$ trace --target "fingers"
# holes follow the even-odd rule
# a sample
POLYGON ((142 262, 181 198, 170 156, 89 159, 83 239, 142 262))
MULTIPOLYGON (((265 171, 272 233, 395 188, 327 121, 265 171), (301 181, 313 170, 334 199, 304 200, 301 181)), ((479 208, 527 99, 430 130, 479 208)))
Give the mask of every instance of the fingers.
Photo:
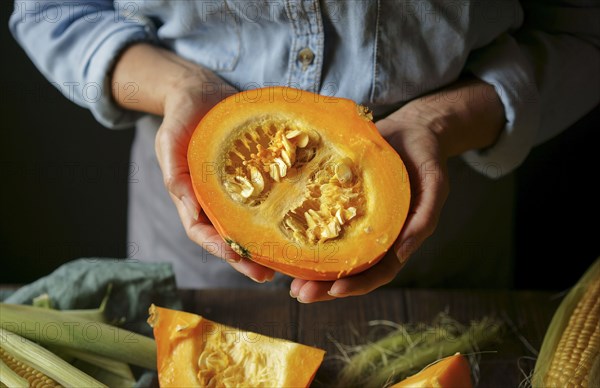
POLYGON ((165 108, 165 115, 156 136, 155 143, 155 149, 163 177, 164 184, 170 194, 181 200, 193 219, 197 219, 200 211, 200 206, 197 200, 192 186, 187 157, 187 150, 193 132, 198 122, 207 112, 213 106, 223 97, 216 93, 208 96, 191 94, 174 98, 165 108))
POLYGON ((187 236, 193 241, 204 248, 208 252, 222 258, 228 262, 234 269, 255 281, 261 283, 272 280, 275 273, 272 269, 265 267, 250 260, 243 258, 233 251, 229 245, 225 243, 214 227, 206 217, 202 211, 197 220, 192 218, 182 201, 171 195, 172 199, 175 204, 187 236))
POLYGON ((300 303, 310 303, 335 299, 335 297, 328 294, 333 282, 327 281, 310 281, 299 279, 293 279, 290 289, 290 296, 295 297, 300 303))
POLYGON ((182 201, 171 194, 171 197, 175 205, 183 226, 188 238, 204 248, 208 252, 219 256, 231 262, 239 261, 242 258, 236 253, 226 244, 210 222, 203 213, 199 213, 198 218, 194 220, 182 201))
POLYGON ((230 265, 239 272, 245 275, 255 281, 255 282, 262 283, 273 280, 275 273, 275 271, 269 268, 263 266, 245 258, 240 258, 242 259, 236 262, 230 262, 230 265))
MULTIPOLYGON (((181 98, 165 110, 165 116, 156 136, 155 143, 155 149, 165 185, 176 207, 186 233, 189 238, 209 252, 226 260, 233 268, 257 282, 265 282, 273 279, 275 272, 268 268, 241 257, 226 244, 202 211, 194 193, 187 158, 187 149, 194 129, 201 117, 224 96, 215 96, 209 101, 202 96, 181 98)), ((235 90, 229 86, 227 90, 231 92, 235 90)))
POLYGON ((393 254, 387 254, 379 263, 367 270, 357 275, 333 281, 311 281, 300 279, 294 279, 291 284, 290 289, 290 296, 295 298, 302 303, 311 303, 321 301, 325 301, 343 297, 363 295, 368 293, 392 281, 401 269, 401 264, 393 254))
POLYGON ((404 122, 390 118, 377 122, 378 127, 390 143, 400 154, 406 166, 410 178, 411 188, 411 206, 406 222, 396 243, 394 249, 398 258, 403 266, 408 259, 435 230, 449 191, 445 160, 441 155, 440 146, 436 135, 428 128, 408 122, 404 122))
POLYGON ((290 294, 293 298, 297 298, 297 297, 300 293, 301 288, 308 282, 308 280, 300 279, 295 278, 291 283, 290 288, 290 294))
POLYGON ((425 239, 432 235, 438 223, 439 218, 449 191, 448 183, 445 172, 441 171, 442 167, 436 162, 428 161, 430 162, 423 162, 420 171, 412 175, 411 184, 413 198, 410 211, 407 218, 406 222, 395 246, 395 251, 398 258, 402 264, 421 246, 425 239))
POLYGON ((394 255, 388 254, 378 263, 374 266, 359 274, 335 281, 330 290, 329 295, 337 297, 342 297, 362 295, 366 294, 392 281, 401 269, 401 264, 394 255))
POLYGON ((182 202, 188 212, 194 220, 198 220, 200 209, 193 190, 191 180, 187 159, 187 148, 191 134, 191 129, 187 128, 185 124, 175 119, 165 117, 156 137, 155 143, 155 147, 158 160, 163 176, 165 186, 170 194, 182 202))
POLYGON ((156 150, 166 187, 176 207, 183 226, 188 237, 209 252, 225 259, 234 269, 260 283, 274 279, 274 271, 251 261, 242 258, 226 244, 210 222, 201 211, 193 190, 187 160, 187 145, 190 140, 186 130, 182 128, 182 123, 165 120, 156 138, 156 150))

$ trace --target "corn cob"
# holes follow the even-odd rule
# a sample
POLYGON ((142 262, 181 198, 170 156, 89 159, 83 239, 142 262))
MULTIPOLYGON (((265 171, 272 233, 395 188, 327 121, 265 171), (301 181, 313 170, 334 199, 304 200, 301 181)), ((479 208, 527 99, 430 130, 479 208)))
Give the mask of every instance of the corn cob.
POLYGON ((554 316, 544 339, 536 365, 532 382, 534 387, 600 387, 600 258, 595 262, 562 302, 554 316))
POLYGON ((106 387, 104 385, 71 365, 46 349, 18 335, 0 328, 0 345, 2 349, 2 360, 12 370, 27 380, 33 386, 31 381, 43 387, 46 376, 50 378, 50 386, 58 386, 63 385, 77 387, 106 387))
POLYGON ((12 388, 28 388, 29 384, 27 380, 12 369, 4 361, 0 354, 0 388, 3 388, 9 386, 12 388))
POLYGON ((58 383, 51 378, 18 360, 11 355, 7 353, 4 349, 0 348, 0 368, 1 374, 0 378, 7 386, 14 387, 62 387, 58 383))

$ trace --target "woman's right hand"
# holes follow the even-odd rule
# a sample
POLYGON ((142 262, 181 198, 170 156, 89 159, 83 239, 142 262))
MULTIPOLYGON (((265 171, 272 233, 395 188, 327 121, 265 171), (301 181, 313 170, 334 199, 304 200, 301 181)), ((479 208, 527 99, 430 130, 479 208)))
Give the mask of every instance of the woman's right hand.
POLYGON ((294 279, 291 285, 291 294, 306 303, 365 294, 392 281, 409 258, 434 231, 449 191, 448 177, 446 164, 448 158, 472 149, 481 149, 493 145, 505 123, 504 109, 494 87, 476 79, 463 79, 427 96, 415 99, 376 123, 380 132, 402 157, 407 169, 411 186, 411 205, 406 222, 394 248, 396 256, 389 254, 374 266, 361 273, 331 282, 294 279))
POLYGON ((273 270, 241 257, 225 243, 201 209, 193 191, 187 159, 187 148, 196 125, 207 112, 224 98, 236 92, 234 88, 210 71, 183 59, 168 51, 146 44, 137 44, 127 48, 115 66, 112 79, 113 85, 130 85, 134 82, 138 93, 132 98, 119 98, 127 93, 112 92, 118 104, 126 108, 163 116, 163 121, 156 135, 155 149, 162 172, 165 186, 175 205, 187 235, 193 241, 211 253, 224 259, 238 271, 258 282, 262 282, 273 279, 274 274, 273 270))

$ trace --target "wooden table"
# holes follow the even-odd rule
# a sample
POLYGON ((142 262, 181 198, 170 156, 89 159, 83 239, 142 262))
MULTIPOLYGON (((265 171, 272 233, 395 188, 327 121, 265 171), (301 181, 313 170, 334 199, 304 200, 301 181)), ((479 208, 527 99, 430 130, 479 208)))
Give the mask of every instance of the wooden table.
POLYGON ((489 315, 509 322, 501 342, 492 344, 481 350, 492 350, 496 352, 481 354, 479 387, 517 387, 525 377, 522 371, 528 373, 533 369, 535 353, 540 347, 547 327, 561 299, 561 295, 545 292, 472 291, 424 290, 390 290, 377 291, 365 296, 313 304, 300 304, 282 290, 181 290, 185 310, 202 315, 209 319, 247 330, 323 348, 327 351, 327 356, 317 375, 313 386, 328 386, 340 365, 334 356, 340 354, 331 338, 343 344, 356 344, 361 342, 369 331, 368 322, 374 320, 387 320, 404 323, 431 322, 440 311, 447 311, 453 318, 465 324, 489 315))

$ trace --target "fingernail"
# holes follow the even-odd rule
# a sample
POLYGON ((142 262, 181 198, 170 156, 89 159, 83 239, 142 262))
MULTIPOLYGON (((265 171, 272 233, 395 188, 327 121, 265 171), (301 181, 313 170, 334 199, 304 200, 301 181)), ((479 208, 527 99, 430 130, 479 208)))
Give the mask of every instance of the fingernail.
POLYGON ((182 196, 181 199, 182 202, 194 220, 197 221, 199 218, 199 210, 195 204, 191 199, 186 196, 182 196))
POLYGON ((408 259, 412 254, 414 249, 414 241, 412 238, 408 238, 396 251, 396 255, 401 265, 404 265, 408 259))
POLYGON ((243 258, 240 255, 236 254, 230 254, 232 255, 227 255, 227 258, 225 258, 226 261, 232 263, 237 263, 241 262, 243 258))
POLYGON ((296 297, 297 299, 297 295, 295 295, 291 289, 290 289, 289 293, 290 297, 295 299, 296 297))
POLYGON ((305 304, 308 303, 304 301, 299 297, 301 296, 297 296, 296 299, 299 303, 305 304))
POLYGON ((273 280, 275 274, 273 272, 272 274, 264 276, 262 280, 260 280, 250 276, 247 277, 251 278, 254 281, 258 283, 263 283, 268 282, 273 280))
POLYGON ((345 293, 343 293, 336 292, 331 290, 330 290, 326 292, 328 293, 327 294, 333 297, 339 298, 344 297, 349 295, 345 293))
POLYGON ((258 283, 264 283, 268 280, 265 279, 261 280, 259 280, 251 276, 247 276, 255 282, 258 283))

